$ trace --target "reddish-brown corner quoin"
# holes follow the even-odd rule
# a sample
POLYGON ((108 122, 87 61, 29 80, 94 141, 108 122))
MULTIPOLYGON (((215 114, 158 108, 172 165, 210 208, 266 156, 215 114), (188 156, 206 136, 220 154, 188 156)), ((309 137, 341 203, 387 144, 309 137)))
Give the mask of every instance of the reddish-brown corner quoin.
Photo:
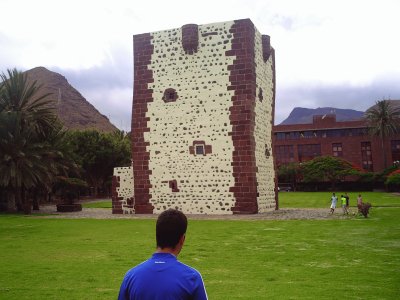
POLYGON ((131 132, 132 146, 133 176, 134 178, 135 212, 139 214, 153 213, 153 207, 149 201, 151 198, 150 189, 151 187, 149 175, 152 173, 149 169, 149 163, 150 155, 146 148, 149 144, 145 139, 144 134, 150 130, 147 124, 148 120, 146 113, 148 109, 148 103, 153 101, 153 90, 148 87, 150 83, 154 82, 153 73, 149 68, 154 47, 151 43, 152 36, 148 33, 133 36, 134 48, 134 87, 132 111, 132 134, 131 132))
POLYGON ((232 209, 233 213, 258 213, 257 198, 257 169, 255 155, 255 141, 253 133, 255 124, 256 75, 255 70, 254 48, 255 32, 254 24, 248 19, 235 21, 230 31, 233 35, 232 45, 232 49, 226 52, 226 56, 235 56, 236 58, 231 66, 227 66, 230 73, 229 79, 231 84, 227 89, 235 91, 232 97, 232 105, 230 109, 230 122, 232 126, 232 130, 231 135, 234 147, 232 164, 235 181, 235 185, 229 190, 234 193, 236 204, 232 209))

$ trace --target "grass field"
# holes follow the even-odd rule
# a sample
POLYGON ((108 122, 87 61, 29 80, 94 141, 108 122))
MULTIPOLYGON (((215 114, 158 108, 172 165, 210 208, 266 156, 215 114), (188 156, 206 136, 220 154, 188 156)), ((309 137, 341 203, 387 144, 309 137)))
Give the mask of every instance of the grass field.
POLYGON ((106 200, 101 200, 93 202, 84 203, 83 202, 82 207, 87 208, 112 208, 112 203, 110 199, 106 200))
MULTIPOLYGON (((330 208, 332 192, 279 192, 279 204, 280 208, 286 208, 290 207, 295 208, 330 208)), ((350 207, 357 207, 357 198, 358 194, 361 194, 364 202, 368 202, 372 204, 373 207, 400 207, 400 197, 390 193, 380 192, 348 192, 350 200, 350 207)), ((344 191, 339 191, 335 193, 337 195, 340 201, 340 195, 344 194, 344 191)))
MULTIPOLYGON (((346 219, 270 221, 244 221, 190 220, 185 247, 180 256, 180 260, 195 267, 202 273, 210 299, 397 299, 400 292, 400 197, 380 199, 387 194, 376 194, 370 196, 383 205, 396 207, 374 207, 369 218, 353 217, 346 219)), ((115 299, 124 273, 131 267, 146 259, 154 249, 155 220, 136 220, 52 219, 7 215, 0 215, 0 299, 115 299)), ((299 194, 299 199, 320 203, 323 198, 321 207, 328 207, 329 194, 299 194)), ((298 206, 302 202, 295 197, 297 193, 281 193, 282 206, 298 206)), ((351 200, 356 198, 350 194, 351 200)))

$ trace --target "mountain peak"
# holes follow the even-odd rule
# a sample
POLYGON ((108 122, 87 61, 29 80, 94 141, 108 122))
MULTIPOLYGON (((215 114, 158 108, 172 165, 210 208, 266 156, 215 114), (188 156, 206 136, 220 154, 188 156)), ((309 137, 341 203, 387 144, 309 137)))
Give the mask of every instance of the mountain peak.
POLYGON ((284 121, 279 124, 281 125, 304 124, 311 124, 313 121, 313 116, 317 115, 336 114, 336 121, 345 121, 360 120, 363 116, 365 112, 349 109, 343 109, 331 107, 319 107, 315 109, 298 107, 295 107, 290 114, 284 121))
POLYGON ((54 101, 59 119, 63 122, 64 126, 69 129, 80 130, 93 129, 106 132, 111 132, 118 129, 111 123, 107 117, 103 115, 78 92, 67 80, 63 75, 49 70, 45 67, 39 66, 25 72, 29 82, 37 81, 37 84, 41 86, 39 93, 41 95, 49 93, 51 94, 50 99, 54 101))

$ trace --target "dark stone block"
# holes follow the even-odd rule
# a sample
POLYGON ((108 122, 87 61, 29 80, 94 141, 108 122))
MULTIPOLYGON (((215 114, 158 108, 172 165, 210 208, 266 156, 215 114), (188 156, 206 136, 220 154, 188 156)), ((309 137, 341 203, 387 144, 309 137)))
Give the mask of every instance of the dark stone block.
POLYGON ((56 205, 58 213, 59 212, 71 212, 82 211, 82 206, 83 205, 75 203, 77 204, 58 204, 56 205))
POLYGON ((270 36, 266 35, 262 35, 262 44, 263 58, 264 62, 268 61, 269 58, 272 52, 272 50, 270 42, 270 36))
POLYGON ((186 54, 193 54, 197 52, 198 48, 199 39, 198 32, 198 25, 194 24, 187 24, 183 26, 182 27, 182 45, 184 50, 186 54))

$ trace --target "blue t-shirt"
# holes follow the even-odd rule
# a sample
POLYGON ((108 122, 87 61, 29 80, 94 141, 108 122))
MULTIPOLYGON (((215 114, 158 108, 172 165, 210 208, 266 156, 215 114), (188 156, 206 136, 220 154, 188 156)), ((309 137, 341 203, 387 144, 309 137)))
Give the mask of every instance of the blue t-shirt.
POLYGON ((118 300, 131 300, 135 299, 146 300, 173 300, 188 299, 199 300, 208 299, 202 278, 200 274, 197 270, 178 261, 174 255, 169 253, 154 253, 152 257, 148 260, 129 270, 126 274, 121 285, 118 300))

